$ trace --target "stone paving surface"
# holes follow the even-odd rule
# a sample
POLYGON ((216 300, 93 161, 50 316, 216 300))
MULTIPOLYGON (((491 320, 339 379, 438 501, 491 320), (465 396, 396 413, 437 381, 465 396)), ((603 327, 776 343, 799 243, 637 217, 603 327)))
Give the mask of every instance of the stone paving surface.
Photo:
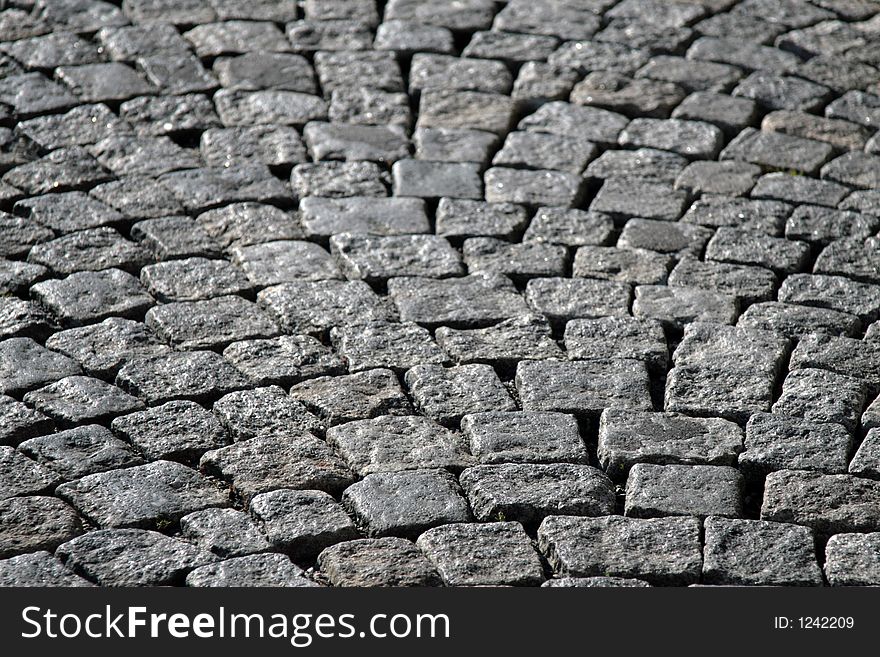
POLYGON ((0 586, 447 586, 880 585, 880 0, 195 0, 8 0, 0 3, 0 586))

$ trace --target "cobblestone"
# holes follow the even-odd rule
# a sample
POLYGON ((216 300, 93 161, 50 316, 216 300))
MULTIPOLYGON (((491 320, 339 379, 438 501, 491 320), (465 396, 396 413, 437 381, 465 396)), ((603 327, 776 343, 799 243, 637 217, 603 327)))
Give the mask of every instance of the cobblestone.
POLYGON ((880 413, 880 186, 878 9, 873 0, 455 0, 251 0, 13 0, 0 11, 0 536, 0 585, 385 586, 875 585, 880 413))

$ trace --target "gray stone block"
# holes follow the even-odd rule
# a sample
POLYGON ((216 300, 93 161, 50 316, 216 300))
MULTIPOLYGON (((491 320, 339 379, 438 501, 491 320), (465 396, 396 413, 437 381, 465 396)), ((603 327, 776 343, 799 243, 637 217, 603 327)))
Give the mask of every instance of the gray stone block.
POLYGON ((595 518, 582 518, 567 516, 552 516, 544 520, 538 531, 538 545, 558 575, 578 577, 607 576, 642 579, 654 584, 679 585, 699 582, 702 564, 699 521, 694 518, 666 518, 640 519, 611 516, 595 518))
POLYGON ((609 476, 618 481, 624 481, 632 467, 637 464, 731 466, 736 464, 738 454, 743 450, 743 432, 735 423, 718 418, 694 418, 671 412, 659 413, 609 409, 604 411, 600 419, 598 443, 598 460, 609 476))
POLYGON ((327 432, 327 440, 360 476, 398 471, 441 468, 459 471, 475 462, 465 449, 464 442, 460 436, 425 417, 409 416, 382 416, 372 419, 359 420, 331 427, 327 432))
POLYGON ((638 361, 619 359, 567 362, 542 361, 523 361, 517 366, 516 383, 524 411, 555 411, 583 416, 598 416, 604 408, 615 407, 637 410, 651 410, 652 406, 649 392, 649 379, 645 364, 638 361))
POLYGON ((182 537, 211 552, 222 558, 238 557, 269 550, 269 544, 264 535, 253 521, 243 512, 227 508, 211 508, 185 515, 180 521, 182 537))
POLYGON ((449 523, 466 522, 471 518, 468 506, 454 477, 445 471, 433 470, 414 470, 410 471, 380 473, 368 475, 361 481, 348 487, 343 494, 342 501, 347 510, 354 515, 366 533, 371 537, 392 535, 406 537, 414 537, 433 527, 449 523))
POLYGON ((251 515, 261 524, 272 547, 289 555, 296 561, 306 561, 314 558, 325 548, 337 543, 358 538, 358 533, 352 521, 338 503, 327 493, 319 491, 276 490, 255 496, 249 506, 251 515))
POLYGON ((514 463, 555 463, 559 462, 588 463, 589 459, 584 442, 581 438, 574 416, 552 412, 503 412, 497 411, 471 414, 464 417, 461 428, 465 438, 469 440, 471 454, 483 464, 514 463))
POLYGON ((483 465, 465 470, 460 479, 476 518, 481 521, 513 520, 532 527, 548 516, 601 516, 613 513, 615 508, 615 494, 611 481, 598 470, 586 465, 562 463, 548 464, 529 464, 505 463, 493 465, 483 465))
POLYGON ((148 464, 89 475, 75 481, 63 484, 56 489, 56 494, 67 501, 85 517, 103 528, 151 528, 175 523, 186 514, 206 508, 228 506, 227 495, 213 483, 200 476, 197 472, 180 464, 167 461, 156 461, 148 464))
POLYGON ((739 455, 739 466, 745 476, 757 480, 771 472, 785 469, 814 471, 829 474, 839 474, 847 472, 847 463, 853 447, 853 439, 849 432, 841 425, 785 416, 775 413, 757 413, 750 418, 746 426, 745 450, 739 455))
POLYGON ((235 442, 267 437, 294 438, 318 428, 320 422, 298 402, 290 397, 278 385, 228 393, 213 404, 213 412, 235 442))
POLYGON ((852 533, 839 534, 831 537, 826 546, 825 573, 829 583, 833 586, 876 586, 880 580, 880 563, 877 556, 880 549, 880 533, 875 532, 862 534, 852 533))
POLYGON ((67 567, 102 586, 125 587, 181 584, 189 571, 199 566, 213 562, 217 559, 211 554, 177 538, 168 537, 153 531, 126 528, 100 530, 88 533, 65 543, 57 549, 56 554, 67 567))
POLYGON ((217 563, 207 564, 196 568, 187 575, 185 582, 187 587, 243 587, 248 586, 271 587, 312 587, 317 585, 305 576, 302 570, 296 566, 285 556, 276 554, 260 554, 233 558, 217 563))
POLYGON ((633 517, 648 518, 672 515, 705 517, 710 516, 741 517, 743 513, 743 478, 735 468, 722 466, 686 465, 660 465, 639 463, 632 466, 627 479, 626 488, 625 515, 633 517))
POLYGON ((290 389, 290 395, 323 420, 328 427, 356 420, 368 419, 382 415, 403 415, 411 413, 410 403, 393 371, 385 369, 375 369, 344 376, 330 376, 314 378, 295 385, 290 389))
POLYGON ((842 532, 875 532, 880 525, 880 516, 878 504, 880 497, 880 482, 842 474, 826 475, 820 473, 791 470, 783 470, 767 475, 761 512, 761 519, 779 522, 790 522, 811 527, 820 537, 842 532))
POLYGON ((822 576, 816 559, 813 535, 809 529, 794 525, 753 520, 745 520, 711 517, 705 520, 705 543, 702 579, 705 584, 744 586, 822 586, 822 576))
POLYGON ((481 524, 450 524, 428 530, 419 537, 416 544, 435 565, 447 586, 535 586, 544 580, 543 568, 537 552, 520 524, 513 522, 497 522, 481 524))
POLYGON ((204 453, 199 466, 206 473, 231 483, 233 491, 246 502, 257 494, 283 488, 302 490, 322 490, 331 494, 338 494, 354 481, 354 476, 342 460, 333 453, 326 443, 310 435, 304 434, 297 437, 283 437, 271 436, 251 439, 204 453))
POLYGON ((152 408, 116 418, 110 425, 113 432, 132 445, 149 460, 159 459, 194 464, 204 452, 224 446, 230 441, 221 423, 209 412, 192 401, 172 401, 152 408))
POLYGON ((383 538, 361 539, 339 543, 324 549, 318 557, 318 564, 322 573, 336 587, 394 587, 439 586, 442 582, 434 566, 412 542, 402 538, 387 537, 383 538))
POLYGON ((455 362, 463 364, 472 363, 484 363, 504 368, 514 367, 519 360, 536 360, 562 358, 563 352, 552 338, 551 329, 546 319, 538 315, 524 314, 485 328, 459 330, 445 327, 438 328, 435 333, 436 340, 455 362))

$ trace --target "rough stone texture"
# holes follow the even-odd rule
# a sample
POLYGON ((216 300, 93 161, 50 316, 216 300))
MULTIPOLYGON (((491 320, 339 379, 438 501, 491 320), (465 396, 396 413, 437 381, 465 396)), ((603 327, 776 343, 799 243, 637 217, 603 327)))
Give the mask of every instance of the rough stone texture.
MULTIPOLYGON (((471 522, 522 523, 529 534, 561 517, 608 516, 628 527, 659 526, 624 513, 692 513, 728 529, 703 533, 704 568, 687 548, 664 549, 661 530, 639 548, 609 529, 611 565, 565 576, 561 569, 550 585, 589 586, 819 584, 807 539, 792 524, 816 526, 818 550, 831 534, 877 531, 871 487, 880 479, 880 5, 873 0, 0 0, 0 532, 12 527, 15 556, 0 554, 0 584, 191 584, 192 586, 539 584, 551 571, 518 577, 507 538, 471 522), (317 500, 294 561, 274 551, 248 514, 252 498, 267 494, 317 500), (109 526, 153 529, 181 539, 216 562, 176 557, 180 539, 97 534, 88 565, 67 567, 50 553, 109 526), (430 548, 436 567, 413 541, 433 523, 462 536, 430 548), (345 498, 358 531, 323 549, 345 498), (719 492, 742 476, 742 513, 718 505, 719 492), (643 473, 688 473, 658 483, 643 473), (78 517, 82 538, 65 532, 78 517), (757 520, 768 478, 765 517, 757 520)), ((825 583, 876 583, 875 546, 860 543, 836 567, 828 550, 825 583)), ((584 539, 590 568, 606 557, 601 540, 584 539)))
POLYGON ((717 418, 694 418, 671 412, 661 413, 637 412, 609 409, 602 413, 599 430, 598 449, 599 463, 614 480, 624 481, 630 468, 638 463, 693 465, 731 466, 736 464, 737 456, 743 447, 743 432, 734 422, 717 418))
POLYGON ((544 578, 543 569, 537 553, 522 526, 514 522, 452 524, 428 530, 419 537, 416 544, 435 565, 447 586, 497 586, 501 585, 520 586, 538 585, 544 578))
POLYGON ((263 533, 253 521, 243 512, 227 508, 211 508, 188 514, 180 519, 181 536, 202 548, 210 551, 222 558, 236 557, 269 550, 269 543, 263 533))
POLYGON ((560 358, 564 354, 552 338, 549 324, 544 316, 528 314, 499 322, 493 326, 480 329, 466 329, 460 330, 444 327, 437 329, 435 335, 438 343, 457 363, 485 363, 509 368, 514 366, 519 360, 535 360, 560 358))
POLYGON ((627 516, 646 518, 674 515, 705 517, 711 515, 738 517, 742 514, 742 477, 736 469, 728 467, 673 465, 659 465, 640 463, 633 466, 627 478, 625 512, 627 516))
POLYGON ((831 474, 845 473, 853 445, 853 438, 844 427, 839 424, 796 419, 775 414, 757 413, 750 418, 746 426, 745 449, 739 456, 739 465, 745 476, 757 479, 773 471, 787 469, 808 470, 831 474))
POLYGON ((470 452, 483 464, 493 464, 507 462, 522 462, 545 463, 562 462, 587 463, 588 456, 573 416, 560 413, 544 412, 484 412, 465 416, 462 422, 462 432, 470 442, 470 452))
POLYGON ((342 501, 346 508, 370 536, 388 536, 415 537, 431 527, 456 522, 467 522, 470 517, 468 506, 454 477, 446 472, 438 470, 414 470, 371 474, 359 482, 348 487, 343 494, 342 501))
POLYGON ((427 416, 445 425, 456 425, 465 415, 489 411, 515 411, 516 406, 493 369, 486 365, 474 364, 448 368, 436 365, 419 365, 407 371, 404 378, 417 410, 427 416))
POLYGON ((428 468, 445 468, 459 470, 473 462, 464 449, 458 436, 427 418, 415 416, 382 416, 371 420, 359 420, 333 427, 327 431, 327 439, 339 452, 356 472, 363 476, 373 473, 428 468))
POLYGON ((601 516, 613 513, 615 506, 615 494, 611 482, 598 470, 587 465, 567 464, 509 464, 483 465, 465 470, 459 478, 476 518, 482 521, 514 520, 532 528, 546 517, 556 515, 577 516, 601 516))
POLYGON ((266 554, 237 557, 217 563, 200 566, 191 571, 186 577, 186 587, 242 587, 246 586, 265 587, 312 587, 318 585, 304 576, 303 571, 282 554, 266 554))
POLYGON ((87 587, 92 585, 89 581, 80 577, 62 565, 61 561, 45 551, 38 551, 0 560, 0 586, 7 587, 87 587))
POLYGON ((84 529, 82 521, 73 509, 61 500, 51 497, 34 496, 32 497, 16 497, 0 502, 0 558, 4 559, 18 555, 43 550, 52 551, 59 545, 83 533, 84 529))
POLYGON ((250 513, 261 525, 271 546, 290 555, 296 561, 304 561, 314 558, 325 548, 337 543, 358 538, 358 533, 353 522, 338 503, 329 494, 319 491, 276 490, 255 496, 249 504, 250 513))
POLYGON ((165 536, 157 532, 138 529, 108 529, 91 532, 60 545, 56 553, 67 567, 102 586, 113 586, 117 587, 179 585, 190 570, 217 560, 213 555, 182 540, 165 536))
POLYGON ((290 390, 290 395, 331 426, 354 420, 367 419, 382 415, 405 415, 411 412, 410 403, 393 371, 385 369, 375 369, 344 376, 314 378, 295 385, 290 390))
POLYGON ((636 410, 652 410, 646 366, 641 362, 622 359, 614 360, 604 359, 591 361, 562 362, 546 361, 523 361, 517 366, 516 383, 524 410, 535 411, 555 411, 583 416, 598 416, 605 408, 614 407, 636 410))
POLYGON ((877 557, 880 546, 880 532, 858 534, 852 533, 837 534, 831 537, 826 546, 825 574, 831 586, 877 586, 880 581, 880 562, 877 557))
POLYGON ((246 501, 257 494, 281 488, 321 490, 335 495, 353 482, 354 477, 342 460, 334 454, 324 442, 310 435, 305 434, 297 437, 283 437, 271 436, 255 438, 207 452, 201 458, 200 467, 204 472, 231 483, 233 491, 246 501))
POLYGON ((441 584, 440 578, 433 565, 412 542, 402 538, 387 537, 371 539, 360 539, 336 544, 323 550, 318 557, 318 564, 322 572, 334 586, 349 587, 394 587, 437 586, 441 584))
POLYGON ((762 519, 778 522, 792 522, 813 528, 817 534, 826 536, 840 532, 868 532, 877 531, 880 525, 880 482, 842 474, 832 475, 796 470, 782 470, 771 474, 766 479, 761 515, 762 519))
POLYGON ((58 487, 57 494, 68 501, 86 517, 101 526, 110 528, 153 527, 163 523, 174 523, 182 516, 201 509, 227 505, 227 496, 212 483, 202 477, 195 471, 182 465, 166 461, 156 461, 150 464, 90 475, 58 487))
POLYGON ((692 518, 669 518, 637 519, 618 516, 606 516, 595 518, 582 518, 567 516, 550 516, 543 521, 538 531, 538 545, 558 575, 578 577, 608 576, 643 579, 654 584, 678 585, 694 583, 699 580, 702 563, 699 520, 692 518))
POLYGON ((816 560, 813 534, 808 528, 783 523, 710 517, 705 520, 705 546, 702 578, 704 583, 717 585, 796 586, 818 586, 822 584, 821 572, 816 560))

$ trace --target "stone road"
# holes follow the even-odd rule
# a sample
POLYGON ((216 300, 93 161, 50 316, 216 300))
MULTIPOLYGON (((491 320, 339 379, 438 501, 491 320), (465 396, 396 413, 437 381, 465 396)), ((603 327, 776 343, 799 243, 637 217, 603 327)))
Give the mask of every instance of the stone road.
POLYGON ((4 0, 0 10, 0 585, 569 586, 880 584, 880 287, 880 1, 858 0, 4 0))

